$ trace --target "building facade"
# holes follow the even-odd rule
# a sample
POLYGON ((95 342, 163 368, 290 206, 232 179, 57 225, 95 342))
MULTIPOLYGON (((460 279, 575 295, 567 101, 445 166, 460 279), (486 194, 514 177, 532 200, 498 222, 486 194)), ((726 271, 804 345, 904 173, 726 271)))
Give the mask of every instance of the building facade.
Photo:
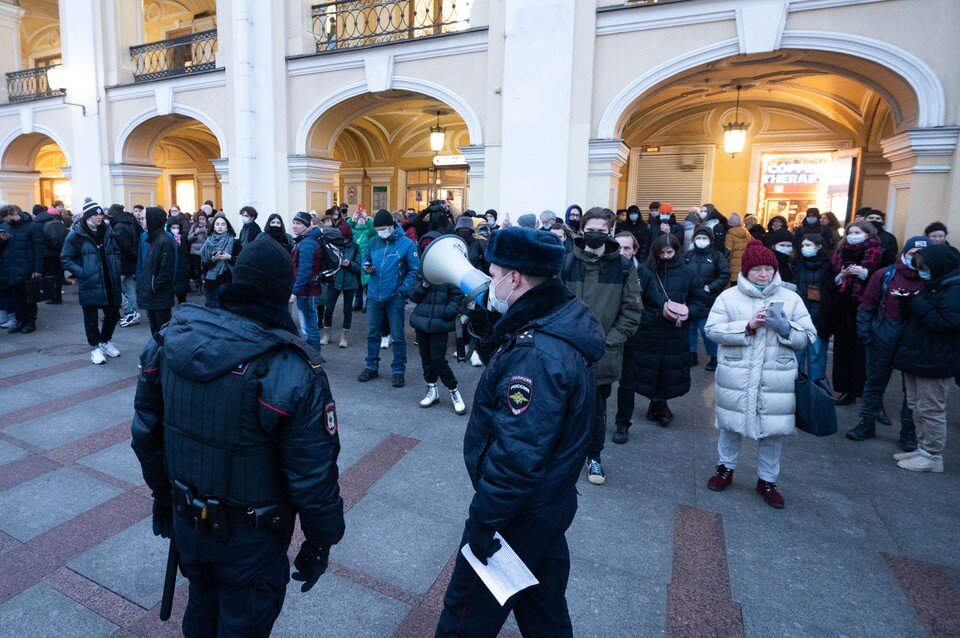
POLYGON ((60 199, 76 210, 87 195, 102 203, 177 205, 193 211, 207 198, 234 216, 242 204, 285 215, 342 202, 370 209, 420 207, 433 198, 447 199, 458 208, 495 209, 513 215, 576 204, 620 207, 659 198, 681 208, 711 201, 723 212, 791 215, 813 204, 843 216, 860 205, 885 210, 891 230, 902 236, 918 232, 933 219, 960 226, 960 166, 955 152, 960 126, 960 65, 953 36, 960 24, 960 2, 934 0, 470 0, 0 0, 0 67, 8 80, 0 89, 0 198, 24 207, 60 199), (737 153, 725 151, 724 127, 733 124, 745 141, 737 153))

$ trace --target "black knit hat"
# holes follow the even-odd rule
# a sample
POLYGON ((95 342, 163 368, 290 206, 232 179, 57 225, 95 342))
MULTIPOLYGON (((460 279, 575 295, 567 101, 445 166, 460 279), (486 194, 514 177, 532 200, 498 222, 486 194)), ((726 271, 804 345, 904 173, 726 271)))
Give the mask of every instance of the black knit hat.
POLYGON ((374 218, 374 227, 393 226, 395 225, 395 221, 390 212, 384 209, 380 209, 376 214, 374 218))
POLYGON ((82 219, 85 220, 94 215, 102 215, 104 212, 101 206, 90 198, 86 197, 82 209, 82 219))
POLYGON ((292 292, 294 280, 294 272, 290 254, 278 243, 268 235, 262 235, 246 246, 240 254, 233 269, 233 283, 251 287, 262 293, 263 297, 271 303, 285 307, 292 292))
POLYGON ((523 227, 513 226, 493 234, 487 242, 485 256, 488 262, 510 270, 515 270, 528 275, 544 277, 553 277, 559 273, 565 253, 563 245, 555 234, 523 227))
POLYGON ((107 217, 113 218, 120 214, 124 212, 124 205, 120 204, 112 204, 109 208, 107 212, 107 217))

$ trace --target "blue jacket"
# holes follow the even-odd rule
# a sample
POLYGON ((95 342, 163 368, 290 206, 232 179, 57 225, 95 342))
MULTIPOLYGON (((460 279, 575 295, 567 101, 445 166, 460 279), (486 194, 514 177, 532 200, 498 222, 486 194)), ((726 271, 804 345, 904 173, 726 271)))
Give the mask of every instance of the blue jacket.
POLYGON ((316 251, 320 248, 319 244, 322 238, 322 231, 318 228, 311 228, 305 235, 295 238, 295 245, 291 255, 296 275, 292 291, 294 295, 302 297, 314 297, 322 295, 322 285, 310 285, 310 281, 320 273, 314 271, 313 267, 316 251))
POLYGON ((533 288, 516 301, 494 327, 491 346, 498 348, 489 361, 476 390, 471 416, 464 438, 464 460, 476 493, 469 508, 473 525, 500 530, 518 516, 523 517, 575 496, 575 484, 584 464, 592 430, 595 398, 594 367, 604 353, 604 330, 592 311, 554 278, 533 288))
POLYGON ((370 277, 368 288, 368 298, 377 301, 385 301, 397 296, 408 297, 415 283, 420 266, 420 261, 415 243, 406 236, 402 228, 397 225, 389 238, 384 240, 375 234, 370 238, 367 251, 363 259, 363 265, 371 264, 376 268, 370 277))
POLYGON ((6 241, 0 241, 0 282, 11 286, 19 284, 31 278, 34 272, 43 273, 43 261, 46 254, 46 247, 41 226, 37 224, 25 213, 21 213, 19 221, 14 224, 0 223, 0 232, 6 232, 10 234, 10 238, 6 241))

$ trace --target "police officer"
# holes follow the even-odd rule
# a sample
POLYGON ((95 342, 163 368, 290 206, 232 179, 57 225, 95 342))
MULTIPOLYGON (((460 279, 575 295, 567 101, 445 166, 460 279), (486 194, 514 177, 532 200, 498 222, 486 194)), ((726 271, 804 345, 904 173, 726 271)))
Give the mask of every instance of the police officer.
POLYGON ((565 599, 569 568, 569 554, 565 535, 577 508, 576 482, 586 457, 594 409, 594 364, 604 353, 604 332, 594 313, 557 279, 565 253, 560 240, 552 233, 511 226, 492 235, 485 252, 492 279, 488 294, 488 308, 503 314, 483 342, 487 353, 494 349, 477 389, 464 441, 464 460, 475 490, 462 540, 483 563, 502 547, 494 535, 498 531, 541 583, 520 592, 501 606, 478 579, 467 561, 459 553, 435 636, 495 637, 512 609, 523 636, 573 636, 565 599))
POLYGON ((189 599, 182 625, 184 636, 268 636, 279 613, 289 578, 288 550, 296 514, 306 538, 295 560, 294 580, 304 581, 301 591, 308 592, 326 568, 330 549, 344 533, 343 504, 339 494, 337 458, 340 450, 336 410, 325 374, 317 362, 320 356, 299 337, 286 306, 294 282, 290 255, 270 238, 248 244, 236 262, 232 284, 224 285, 202 307, 184 303, 169 324, 155 335, 141 355, 142 368, 136 394, 131 443, 142 465, 144 478, 154 495, 153 532, 172 539, 179 553, 181 573, 190 580, 189 599))

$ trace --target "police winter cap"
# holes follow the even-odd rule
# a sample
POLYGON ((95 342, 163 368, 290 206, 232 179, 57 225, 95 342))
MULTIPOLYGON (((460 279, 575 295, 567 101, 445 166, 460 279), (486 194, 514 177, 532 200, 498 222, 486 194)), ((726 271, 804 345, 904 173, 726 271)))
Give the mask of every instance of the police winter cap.
POLYGON ((559 238, 555 234, 516 226, 507 228, 493 234, 487 242, 485 256, 488 261, 501 267, 534 276, 551 277, 558 275, 560 271, 565 252, 559 238))
POLYGON ((278 243, 266 234, 247 245, 240 254, 233 269, 233 283, 252 287, 262 293, 268 301, 285 307, 292 292, 294 277, 292 261, 288 252, 278 243))

